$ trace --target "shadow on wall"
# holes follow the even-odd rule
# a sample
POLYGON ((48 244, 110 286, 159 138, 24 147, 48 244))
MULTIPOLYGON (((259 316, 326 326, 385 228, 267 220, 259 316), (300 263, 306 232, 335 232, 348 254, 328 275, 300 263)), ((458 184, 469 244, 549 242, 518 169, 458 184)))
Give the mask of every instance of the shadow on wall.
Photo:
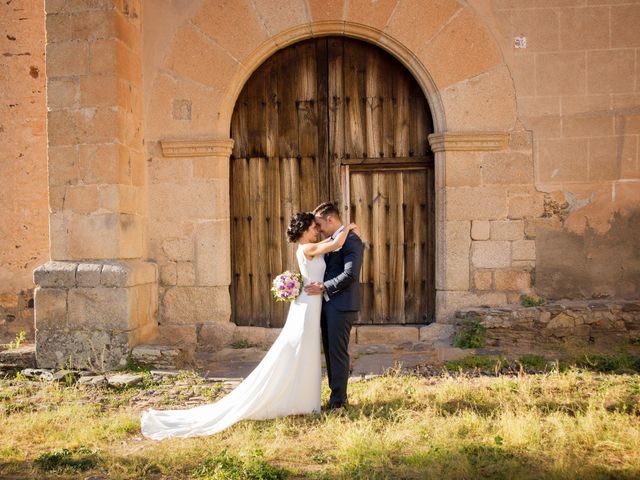
POLYGON ((611 298, 634 299, 640 298, 640 210, 636 210, 625 216, 616 212, 610 222, 611 227, 603 236, 587 225, 583 236, 564 229, 559 230, 544 228, 539 229, 536 234, 536 292, 549 299, 611 298))

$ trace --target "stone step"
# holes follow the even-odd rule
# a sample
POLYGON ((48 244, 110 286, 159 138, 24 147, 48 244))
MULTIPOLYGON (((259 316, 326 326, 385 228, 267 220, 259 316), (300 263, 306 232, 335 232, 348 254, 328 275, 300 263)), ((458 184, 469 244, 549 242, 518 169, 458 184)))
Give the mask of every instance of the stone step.
POLYGON ((195 367, 195 362, 193 357, 193 353, 190 349, 169 345, 142 344, 133 348, 131 352, 131 359, 135 362, 143 366, 160 369, 176 369, 191 368, 195 367))
POLYGON ((19 369, 28 368, 36 368, 36 354, 35 345, 23 345, 21 347, 0 351, 0 364, 4 364, 18 367, 19 369))

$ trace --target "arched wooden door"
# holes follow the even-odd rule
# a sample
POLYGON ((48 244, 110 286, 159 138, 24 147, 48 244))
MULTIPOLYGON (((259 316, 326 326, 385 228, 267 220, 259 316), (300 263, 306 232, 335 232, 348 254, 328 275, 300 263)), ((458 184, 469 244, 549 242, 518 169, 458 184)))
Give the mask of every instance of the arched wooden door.
POLYGON ((427 323, 433 320, 435 300, 434 183, 433 157, 426 137, 433 131, 430 111, 423 93, 410 73, 391 55, 371 44, 344 37, 324 37, 301 42, 279 51, 254 72, 238 98, 232 118, 231 135, 235 142, 231 160, 232 284, 231 289, 234 320, 238 325, 281 327, 284 323, 288 305, 274 302, 269 292, 271 279, 285 269, 295 269, 294 247, 286 243, 285 232, 289 217, 297 211, 309 211, 324 200, 339 202, 344 221, 351 219, 361 226, 366 247, 362 273, 363 308, 359 318, 359 324, 427 323))

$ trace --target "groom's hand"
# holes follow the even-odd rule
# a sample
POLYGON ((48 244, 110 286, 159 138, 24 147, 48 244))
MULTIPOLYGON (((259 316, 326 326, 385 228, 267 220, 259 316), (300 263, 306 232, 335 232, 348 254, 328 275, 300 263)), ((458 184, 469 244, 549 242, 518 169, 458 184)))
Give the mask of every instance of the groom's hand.
POLYGON ((310 284, 304 287, 305 292, 310 295, 321 295, 324 290, 324 284, 321 282, 311 282, 310 284))

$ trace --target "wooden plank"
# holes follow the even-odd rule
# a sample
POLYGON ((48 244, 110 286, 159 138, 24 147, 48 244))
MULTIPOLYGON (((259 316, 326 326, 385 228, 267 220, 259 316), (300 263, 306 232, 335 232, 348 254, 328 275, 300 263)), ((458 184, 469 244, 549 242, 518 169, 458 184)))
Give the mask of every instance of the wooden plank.
POLYGON ((246 86, 245 89, 237 101, 232 116, 231 127, 232 133, 233 131, 234 144, 232 152, 232 157, 237 158, 246 158, 248 153, 249 143, 247 125, 248 105, 248 101, 246 98, 246 86))
POLYGON ((404 224, 405 240, 405 322, 410 323, 421 323, 423 287, 422 282, 424 271, 423 267, 424 261, 421 242, 422 226, 425 220, 422 215, 423 211, 421 207, 424 184, 425 170, 405 173, 403 177, 403 183, 405 210, 404 224))
POLYGON ((296 61, 298 53, 298 46, 294 45, 281 51, 281 66, 279 70, 278 85, 278 96, 279 100, 278 111, 278 153, 280 157, 295 157, 299 154, 298 145, 297 117, 296 104, 296 88, 291 87, 298 85, 299 71, 299 66, 296 61))
POLYGON ((366 153, 368 158, 377 158, 384 155, 383 148, 383 117, 382 100, 380 88, 383 81, 380 69, 381 65, 381 59, 378 51, 369 47, 366 52, 365 88, 364 97, 365 117, 366 153))
POLYGON ((329 107, 328 106, 329 143, 328 147, 329 171, 329 187, 328 195, 322 199, 328 201, 335 201, 340 195, 340 162, 345 156, 345 110, 346 106, 344 88, 344 38, 328 38, 328 90, 327 94, 329 107))
POLYGON ((249 207, 249 177, 248 160, 244 158, 235 158, 231 164, 231 176, 233 188, 232 211, 235 228, 235 235, 233 243, 234 257, 233 273, 234 279, 234 315, 237 325, 249 325, 251 318, 251 283, 250 278, 251 269, 250 260, 251 256, 250 251, 249 207))
POLYGON ((366 64, 366 60, 363 56, 365 52, 363 48, 359 43, 345 42, 344 49, 344 82, 345 104, 345 158, 366 156, 365 137, 366 122, 365 117, 364 99, 365 93, 364 83, 366 64))
POLYGON ((250 81, 251 86, 248 90, 247 99, 247 127, 249 143, 247 150, 247 156, 252 157, 262 157, 266 156, 266 137, 267 133, 266 112, 266 79, 264 75, 260 74, 252 77, 250 81))
POLYGON ((268 326, 270 310, 267 285, 268 285, 267 273, 268 267, 267 259, 266 226, 266 190, 265 186, 266 158, 254 157, 249 160, 249 222, 251 247, 249 251, 250 264, 251 304, 252 308, 251 319, 251 325, 260 326, 268 326))
POLYGON ((394 127, 394 117, 395 113, 394 109, 393 92, 393 77, 390 73, 397 67, 394 59, 388 56, 384 56, 381 60, 382 65, 381 70, 386 73, 380 77, 380 94, 382 98, 382 130, 383 156, 387 158, 396 156, 394 141, 395 134, 394 127))
POLYGON ((360 279, 362 297, 358 323, 363 324, 368 324, 372 323, 373 286, 371 274, 373 270, 371 261, 372 227, 371 221, 372 217, 371 191, 372 175, 366 172, 349 174, 350 203, 350 209, 351 221, 355 222, 360 228, 362 239, 365 245, 360 279))
MULTIPOLYGON (((268 274, 270 281, 283 271, 282 264, 282 256, 281 252, 286 245, 285 228, 281 219, 281 194, 280 161, 279 157, 272 157, 268 159, 267 168, 268 209, 267 212, 268 236, 267 242, 269 246, 268 257, 269 268, 268 269, 268 274)), ((276 302, 272 298, 270 301, 270 326, 280 326, 284 324, 285 316, 285 307, 283 303, 276 302)))
POLYGON ((279 70, 278 69, 279 61, 274 64, 270 63, 270 67, 266 73, 267 75, 265 87, 265 99, 266 105, 265 120, 266 124, 265 139, 265 156, 270 159, 278 156, 278 132, 279 128, 278 109, 279 98, 278 87, 279 70))
POLYGON ((404 227, 403 204, 404 200, 403 177, 403 171, 387 172, 388 190, 388 227, 386 231, 389 256, 388 260, 389 264, 388 268, 389 274, 388 284, 390 304, 389 308, 390 320, 394 323, 405 323, 404 284, 404 227))
POLYGON ((307 42, 299 46, 297 62, 299 66, 297 79, 298 83, 293 85, 295 92, 295 102, 297 118, 298 148, 298 155, 302 157, 311 157, 316 156, 318 148, 318 139, 317 96, 316 89, 317 85, 316 70, 315 43, 307 42))
POLYGON ((372 177, 372 205, 373 209, 372 230, 373 276, 373 291, 375 310, 374 323, 386 323, 390 320, 389 313, 389 274, 388 249, 386 238, 388 212, 387 208, 388 204, 387 178, 384 173, 375 172, 370 174, 372 177))
POLYGON ((329 143, 330 139, 329 106, 329 84, 328 73, 329 69, 328 46, 328 37, 317 38, 315 43, 316 47, 316 68, 317 74, 316 81, 317 103, 317 131, 318 145, 316 154, 318 174, 318 194, 317 203, 314 208, 320 203, 331 198, 330 193, 330 170, 329 143))
POLYGON ((405 72, 395 69, 393 74, 394 118, 394 138, 395 156, 402 157, 408 157, 410 149, 409 146, 409 126, 410 122, 409 93, 409 81, 405 72))

